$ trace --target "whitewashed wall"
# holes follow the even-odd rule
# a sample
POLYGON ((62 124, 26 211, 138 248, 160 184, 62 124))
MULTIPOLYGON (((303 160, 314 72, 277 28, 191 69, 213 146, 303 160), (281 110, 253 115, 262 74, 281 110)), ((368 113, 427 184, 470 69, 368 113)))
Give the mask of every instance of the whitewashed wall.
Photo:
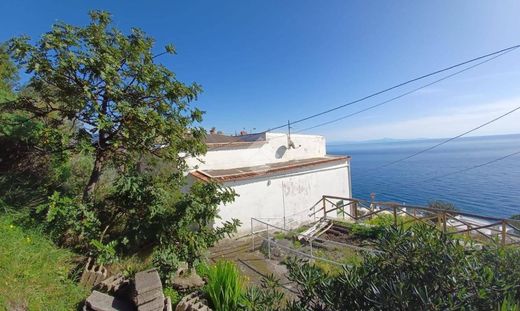
MULTIPOLYGON (((300 224, 312 220, 308 215, 311 207, 324 195, 351 197, 350 172, 349 162, 345 164, 332 163, 294 171, 281 175, 251 179, 225 183, 231 187, 240 195, 233 203, 220 207, 220 215, 222 219, 216 221, 216 225, 233 218, 239 219, 242 223, 238 233, 239 235, 248 233, 251 228, 251 217, 262 218, 273 224, 283 225, 284 214, 287 227, 295 227, 300 224)), ((260 226, 257 222, 255 226, 260 226)), ((317 208, 321 207, 321 203, 317 208)))
POLYGON ((296 149, 287 149, 287 134, 279 133, 266 133, 267 142, 259 143, 255 143, 247 147, 222 148, 214 150, 208 150, 207 154, 199 159, 191 158, 187 160, 189 166, 193 169, 209 170, 210 169, 223 169, 261 165, 268 163, 285 162, 285 161, 318 157, 323 157, 326 153, 325 139, 323 136, 311 135, 291 135, 291 140, 294 142, 296 149))

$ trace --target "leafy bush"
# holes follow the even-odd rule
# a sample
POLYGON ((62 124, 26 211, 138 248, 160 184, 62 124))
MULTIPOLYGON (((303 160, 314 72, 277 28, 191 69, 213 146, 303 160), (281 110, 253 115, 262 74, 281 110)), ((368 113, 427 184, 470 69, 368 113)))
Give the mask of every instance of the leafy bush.
POLYGON ((453 203, 440 200, 429 201, 427 207, 435 209, 444 210, 454 211, 458 209, 456 207, 453 203))
POLYGON ((394 224, 394 220, 393 215, 385 214, 381 214, 381 213, 376 215, 370 219, 366 221, 366 223, 374 226, 381 227, 386 227, 390 226, 394 224))
POLYGON ((382 252, 364 256, 364 265, 347 268, 339 275, 330 275, 319 268, 299 260, 288 261, 289 278, 297 284, 299 289, 298 300, 290 303, 290 310, 402 310, 417 309, 440 310, 492 310, 501 305, 506 297, 514 301, 520 301, 520 272, 518 268, 520 261, 520 250, 516 248, 485 247, 481 250, 467 249, 459 242, 433 228, 423 225, 416 225, 407 230, 400 228, 388 227, 379 238, 376 248, 382 252))
POLYGON ((164 247, 159 247, 154 250, 152 260, 154 267, 156 267, 158 271, 162 277, 163 281, 166 285, 170 285, 174 272, 178 269, 180 261, 178 257, 174 248, 170 246, 166 246, 164 247))
POLYGON ((118 260, 118 256, 116 255, 116 251, 117 241, 112 241, 104 245, 101 240, 92 240, 91 243, 95 250, 94 256, 97 258, 96 262, 99 264, 103 264, 105 265, 113 263, 118 260))
POLYGON ((228 261, 218 261, 217 263, 209 268, 207 277, 208 281, 204 289, 205 292, 208 296, 214 310, 219 311, 232 311, 239 310, 242 300, 242 296, 244 292, 244 280, 235 264, 228 261))
POLYGON ((96 214, 85 205, 72 198, 65 196, 61 196, 59 192, 54 192, 49 198, 49 202, 39 206, 37 212, 43 215, 43 225, 45 229, 55 241, 62 245, 73 247, 77 249, 90 249, 89 242, 99 237, 101 232, 100 227, 101 223, 96 214))
POLYGON ((252 286, 244 293, 241 308, 250 311, 274 311, 282 309, 284 294, 279 290, 280 284, 278 279, 273 275, 269 275, 262 279, 259 287, 255 286, 252 286))

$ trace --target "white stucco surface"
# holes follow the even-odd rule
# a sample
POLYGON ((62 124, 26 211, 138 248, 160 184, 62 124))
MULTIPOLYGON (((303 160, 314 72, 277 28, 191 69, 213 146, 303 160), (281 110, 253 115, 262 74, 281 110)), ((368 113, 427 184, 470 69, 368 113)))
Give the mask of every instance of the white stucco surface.
MULTIPOLYGON (((234 202, 220 207, 220 219, 215 220, 215 226, 234 218, 240 220, 242 224, 239 230, 239 235, 248 233, 251 228, 251 218, 257 218, 275 224, 289 228, 312 220, 310 208, 325 195, 351 197, 350 170, 350 159, 342 158, 326 163, 307 165, 301 167, 262 174, 258 176, 243 178, 236 180, 226 180, 223 184, 234 189, 238 195, 234 202)), ((266 141, 253 143, 246 146, 226 146, 222 148, 210 149, 204 157, 197 159, 188 159, 188 163, 193 170, 219 170, 241 168, 306 159, 326 157, 325 137, 313 135, 290 135, 295 148, 288 148, 288 142, 287 135, 282 133, 266 133, 266 141)), ((322 207, 318 205, 316 209, 322 207)))
MULTIPOLYGON (((221 219, 216 221, 216 225, 234 218, 243 222, 238 234, 248 233, 251 228, 251 217, 282 226, 284 225, 284 215, 287 228, 293 228, 298 225, 313 220, 309 217, 310 209, 324 194, 336 196, 351 197, 349 179, 349 163, 337 165, 319 165, 312 168, 306 168, 275 176, 267 176, 246 180, 224 183, 233 188, 240 196, 236 198, 234 202, 220 207, 220 215, 221 219)), ((255 228, 262 225, 259 223, 255 223, 255 228)), ((321 205, 316 205, 316 209, 320 209, 321 205)))
POLYGON ((268 163, 273 163, 324 156, 326 153, 325 139, 323 136, 311 135, 291 135, 291 140, 293 141, 296 148, 287 149, 287 134, 279 133, 266 133, 266 142, 258 142, 246 147, 232 147, 211 149, 202 157, 198 159, 192 158, 188 160, 188 165, 194 169, 223 169, 261 165, 268 163))

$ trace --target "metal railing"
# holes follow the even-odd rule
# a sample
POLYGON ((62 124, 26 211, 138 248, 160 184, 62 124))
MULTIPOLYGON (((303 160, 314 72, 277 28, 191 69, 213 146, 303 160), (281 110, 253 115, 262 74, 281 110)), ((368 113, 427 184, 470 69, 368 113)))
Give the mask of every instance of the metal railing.
POLYGON ((347 265, 321 256, 317 256, 315 250, 323 244, 352 249, 358 252, 366 252, 370 253, 379 252, 376 250, 357 246, 340 242, 325 239, 292 231, 259 219, 257 218, 251 218, 251 236, 252 250, 255 251, 258 245, 256 239, 260 239, 261 243, 265 242, 267 245, 267 257, 272 260, 271 248, 275 246, 297 256, 306 258, 312 260, 317 260, 339 266, 347 265), (307 253, 301 250, 278 243, 274 238, 276 233, 281 233, 281 232, 301 237, 305 237, 309 247, 309 252, 307 253))
POLYGON ((520 221, 511 219, 506 219, 486 216, 458 211, 437 209, 423 206, 407 205, 391 202, 387 202, 367 201, 351 198, 324 195, 321 200, 321 207, 316 211, 316 204, 310 209, 311 213, 309 217, 315 217, 320 213, 321 218, 335 219, 339 218, 348 219, 357 222, 368 220, 379 214, 391 214, 394 225, 420 222, 436 228, 447 234, 464 234, 469 238, 473 238, 477 235, 491 241, 496 242, 498 238, 499 244, 506 245, 520 244, 520 221), (331 212, 336 212, 336 217, 330 217, 331 212))

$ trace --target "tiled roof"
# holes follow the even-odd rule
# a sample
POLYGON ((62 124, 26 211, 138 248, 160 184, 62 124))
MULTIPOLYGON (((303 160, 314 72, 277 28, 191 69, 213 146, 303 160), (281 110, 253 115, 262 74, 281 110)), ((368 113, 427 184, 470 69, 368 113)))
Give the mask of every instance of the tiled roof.
POLYGON ((212 180, 224 182, 229 181, 248 179, 260 176, 281 172, 328 163, 337 162, 345 162, 351 159, 349 156, 325 156, 323 157, 319 157, 306 159, 286 161, 284 162, 270 163, 263 165, 227 169, 207 170, 198 170, 190 173, 192 176, 198 179, 207 181, 212 180))

